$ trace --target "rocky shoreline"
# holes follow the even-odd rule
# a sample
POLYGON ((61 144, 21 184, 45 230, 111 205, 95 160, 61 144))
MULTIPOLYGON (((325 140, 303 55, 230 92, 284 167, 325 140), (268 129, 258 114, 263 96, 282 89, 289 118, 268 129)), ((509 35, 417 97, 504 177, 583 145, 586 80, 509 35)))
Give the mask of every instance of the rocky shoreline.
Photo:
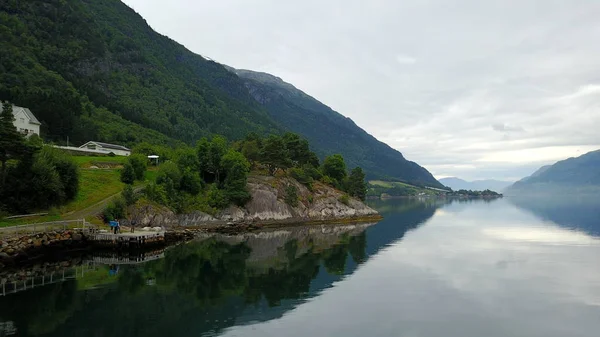
MULTIPOLYGON (((86 235, 82 230, 60 230, 42 233, 18 235, 7 237, 0 239, 0 270, 8 266, 26 265, 37 261, 75 252, 92 251, 106 248, 98 248, 86 235)), ((298 226, 347 223, 361 223, 377 221, 382 218, 377 214, 367 216, 338 219, 303 221, 295 219, 263 221, 259 223, 201 223, 197 225, 177 226, 172 226, 166 229, 165 238, 160 245, 167 246, 191 240, 202 234, 216 233, 226 235, 234 235, 243 234, 270 228, 286 228, 298 226)))

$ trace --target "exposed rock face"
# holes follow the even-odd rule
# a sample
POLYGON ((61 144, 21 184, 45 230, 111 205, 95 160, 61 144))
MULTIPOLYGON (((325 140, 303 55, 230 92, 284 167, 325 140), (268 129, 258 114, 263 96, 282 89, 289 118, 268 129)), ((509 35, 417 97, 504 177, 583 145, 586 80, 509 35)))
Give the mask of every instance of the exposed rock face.
POLYGON ((144 206, 144 210, 138 210, 140 215, 138 223, 139 226, 199 226, 222 225, 229 222, 242 223, 300 223, 307 222, 364 218, 376 216, 377 212, 357 199, 351 198, 345 203, 340 200, 344 193, 329 186, 316 182, 314 183, 312 192, 305 186, 290 178, 279 178, 263 176, 249 178, 248 188, 252 196, 252 200, 243 207, 231 206, 213 216, 200 212, 196 212, 189 214, 175 214, 165 207, 157 206, 144 206), (297 205, 293 206, 286 203, 286 188, 292 185, 296 187, 298 200, 297 205))

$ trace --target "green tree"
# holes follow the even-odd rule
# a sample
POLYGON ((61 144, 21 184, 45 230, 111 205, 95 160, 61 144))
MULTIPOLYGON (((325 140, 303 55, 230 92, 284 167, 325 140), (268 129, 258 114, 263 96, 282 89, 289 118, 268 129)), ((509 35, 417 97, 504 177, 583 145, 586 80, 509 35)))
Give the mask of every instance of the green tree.
POLYGON ((259 143, 255 140, 250 140, 252 141, 244 141, 241 147, 241 151, 244 156, 249 160, 253 167, 254 165, 255 167, 256 162, 260 161, 260 147, 259 143))
POLYGON ((346 185, 346 191, 352 196, 364 201, 366 196, 367 190, 367 184, 365 180, 365 174, 361 167, 355 167, 351 172, 347 180, 346 185))
POLYGON ((287 150, 285 146, 285 143, 281 137, 275 135, 271 135, 263 142, 263 146, 261 150, 261 162, 267 166, 270 175, 274 175, 278 169, 284 169, 289 168, 291 164, 287 150))
POLYGON ((121 194, 126 205, 129 206, 135 204, 137 200, 137 197, 133 188, 132 185, 127 184, 124 188, 121 194))
POLYGON ((147 167, 147 160, 148 162, 147 156, 146 156, 139 154, 132 154, 128 159, 129 162, 133 168, 135 175, 135 179, 138 180, 143 181, 147 167))
POLYGON ((120 178, 123 183, 129 184, 133 184, 135 180, 136 176, 135 175, 135 171, 131 163, 127 162, 123 165, 123 168, 120 173, 120 178))
POLYGON ((22 154, 24 150, 24 138, 22 134, 18 132, 13 123, 14 119, 12 107, 12 103, 4 102, 2 104, 2 111, 0 114, 0 156, 1 168, 0 173, 1 183, 4 184, 6 179, 6 165, 8 160, 16 158, 22 154))
MULTIPOLYGON (((62 151, 49 146, 44 146, 38 155, 42 157, 53 166, 57 173, 61 182, 64 195, 64 201, 69 201, 74 199, 79 189, 79 180, 80 176, 77 164, 73 161, 69 155, 62 151)), ((38 147, 34 143, 33 147, 38 147)))
POLYGON ((242 206, 250 200, 251 196, 247 189, 247 176, 250 169, 250 165, 244 156, 239 152, 231 149, 222 157, 221 165, 225 173, 225 178, 223 186, 225 196, 226 196, 229 201, 239 206, 242 206))
POLYGON ((175 163, 171 161, 166 161, 168 162, 163 163, 160 168, 157 175, 156 182, 158 184, 172 183, 173 185, 178 187, 180 185, 182 174, 178 167, 175 163))
POLYGON ((222 156, 226 153, 228 147, 226 138, 222 136, 216 136, 210 141, 203 137, 197 144, 196 149, 198 154, 199 166, 202 177, 205 181, 211 183, 214 181, 220 182, 221 167, 220 165, 222 156))
POLYGON ((324 161, 322 170, 324 175, 328 176, 336 182, 338 187, 343 181, 347 174, 346 169, 346 165, 343 157, 339 154, 334 154, 326 157, 324 161))
POLYGON ((180 190, 181 190, 195 196, 201 191, 202 187, 202 182, 197 171, 194 171, 188 168, 183 171, 180 182, 180 190))

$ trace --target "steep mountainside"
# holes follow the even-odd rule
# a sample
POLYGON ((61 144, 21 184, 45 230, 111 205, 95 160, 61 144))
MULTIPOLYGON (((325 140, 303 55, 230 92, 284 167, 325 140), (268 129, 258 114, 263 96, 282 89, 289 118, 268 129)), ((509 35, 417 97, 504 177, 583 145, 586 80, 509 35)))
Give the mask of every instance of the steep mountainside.
POLYGON ((462 179, 454 177, 445 178, 439 179, 440 183, 455 190, 466 189, 464 190, 482 191, 488 189, 497 192, 502 192, 504 189, 512 184, 512 182, 489 179, 472 181, 466 181, 462 179))
POLYGON ((288 83, 273 75, 246 70, 229 69, 245 80, 245 84, 256 101, 263 105, 274 120, 288 129, 303 135, 313 144, 317 153, 339 153, 343 155, 350 167, 361 166, 366 170, 371 178, 398 180, 415 184, 436 187, 443 187, 427 170, 415 163, 405 159, 400 152, 379 141, 355 124, 351 119, 347 118, 288 83))
POLYGON ((600 187, 600 150, 596 150, 575 158, 570 158, 556 163, 548 167, 543 167, 530 176, 518 181, 507 189, 507 193, 512 194, 535 193, 557 193, 569 191, 597 191, 600 187))
POLYGON ((265 133, 280 130, 261 107, 253 101, 240 79, 221 66, 189 51, 174 41, 153 31, 137 13, 118 0, 33 0, 29 1, 0 1, 0 98, 31 109, 43 123, 45 137, 57 140, 69 136, 74 143, 94 139, 130 144, 140 140, 164 141, 170 138, 191 142, 211 133, 223 134, 231 139, 242 137, 250 131, 265 133))
POLYGON ((318 155, 341 153, 347 158, 349 167, 362 166, 371 177, 391 178, 417 184, 441 187, 439 183, 422 167, 403 158, 401 153, 378 141, 346 118, 280 80, 274 82, 250 80, 250 72, 242 79, 221 65, 195 54, 176 42, 153 31, 142 17, 119 0, 40 0, 18 1, 0 1, 0 98, 31 109, 42 123, 42 137, 57 142, 63 141, 69 136, 72 145, 94 140, 132 145, 141 141, 156 143, 193 143, 203 136, 220 133, 233 140, 241 138, 251 131, 261 134, 278 133, 288 129, 305 135, 318 155))

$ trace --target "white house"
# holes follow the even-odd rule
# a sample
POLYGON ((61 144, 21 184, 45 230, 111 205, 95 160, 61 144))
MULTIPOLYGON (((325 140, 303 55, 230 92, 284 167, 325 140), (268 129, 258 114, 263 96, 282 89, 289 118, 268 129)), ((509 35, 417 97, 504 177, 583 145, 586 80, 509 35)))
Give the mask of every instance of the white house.
POLYGON ((89 141, 78 148, 85 150, 88 150, 89 152, 100 153, 104 153, 106 154, 113 153, 120 156, 128 156, 132 153, 130 149, 120 145, 111 144, 100 142, 93 141, 89 141))
MULTIPOLYGON (((13 105, 12 107, 13 111, 13 115, 15 119, 13 122, 18 131, 28 136, 35 134, 40 135, 40 127, 41 123, 39 121, 28 108, 20 107, 13 105)), ((2 104, 0 106, 0 113, 3 109, 2 104)))

